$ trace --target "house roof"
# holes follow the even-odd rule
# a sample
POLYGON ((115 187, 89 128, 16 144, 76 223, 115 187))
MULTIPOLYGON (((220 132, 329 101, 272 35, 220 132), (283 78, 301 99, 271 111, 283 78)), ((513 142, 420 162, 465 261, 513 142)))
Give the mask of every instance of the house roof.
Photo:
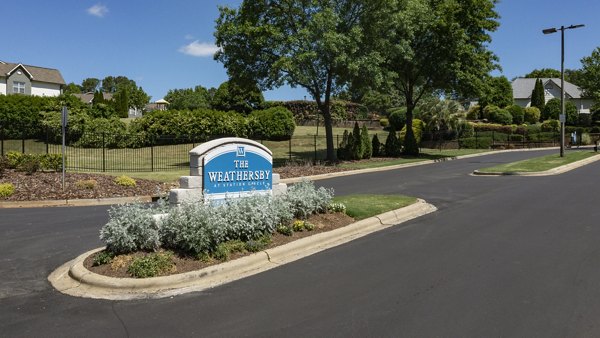
POLYGON ((23 68, 30 77, 34 81, 59 84, 64 85, 66 84, 60 72, 56 69, 46 68, 34 66, 11 63, 6 63, 0 62, 0 77, 8 77, 14 71, 18 68, 23 68))
MULTIPOLYGON (((89 93, 79 94, 72 94, 76 97, 79 98, 82 102, 87 103, 91 103, 93 102, 94 94, 93 92, 87 92, 89 93)), ((103 93, 104 100, 108 101, 112 100, 114 94, 110 93, 104 92, 103 93)))
MULTIPOLYGON (((513 96, 514 99, 529 99, 535 86, 537 78, 517 78, 512 82, 513 96)), ((577 99, 581 98, 583 94, 581 88, 578 87, 570 82, 564 81, 565 93, 568 96, 572 98, 577 99)), ((549 82, 560 88, 561 78, 541 78, 544 88, 549 82)))

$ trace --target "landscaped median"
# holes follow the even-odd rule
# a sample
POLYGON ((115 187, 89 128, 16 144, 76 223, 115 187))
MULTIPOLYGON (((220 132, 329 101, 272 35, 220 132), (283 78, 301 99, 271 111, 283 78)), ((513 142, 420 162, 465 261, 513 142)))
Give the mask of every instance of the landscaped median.
POLYGON ((600 154, 596 152, 587 150, 583 150, 577 151, 574 150, 565 152, 562 158, 559 154, 554 154, 496 166, 473 171, 475 175, 492 176, 506 176, 510 175, 527 176, 543 176, 560 174, 577 168, 590 163, 600 160, 600 154))
MULTIPOLYGON (((387 201, 389 209, 396 205, 406 205, 407 201, 413 204, 376 215, 330 231, 319 233, 239 258, 185 273, 149 278, 117 278, 100 275, 92 272, 86 268, 84 262, 91 256, 106 249, 100 248, 85 253, 55 270, 48 278, 51 283, 58 291, 74 296, 93 298, 119 300, 166 297, 190 292, 201 291, 262 272, 350 241, 366 235, 435 211, 435 207, 422 200, 403 197, 394 201, 387 201)), ((377 196, 370 196, 366 200, 373 200, 377 196)), ((350 198, 356 200, 358 196, 350 198)))

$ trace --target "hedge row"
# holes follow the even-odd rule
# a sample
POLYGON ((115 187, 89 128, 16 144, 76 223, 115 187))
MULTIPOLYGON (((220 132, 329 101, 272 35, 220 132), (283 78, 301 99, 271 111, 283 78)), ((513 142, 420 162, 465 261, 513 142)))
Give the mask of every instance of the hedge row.
MULTIPOLYGON (((277 106, 282 106, 292 112, 295 120, 312 120, 316 119, 317 115, 321 115, 317 105, 315 101, 308 101, 299 100, 295 101, 268 101, 263 104, 264 108, 269 108, 277 106)), ((333 120, 354 120, 367 118, 368 110, 366 106, 348 101, 332 101, 330 110, 333 120)))

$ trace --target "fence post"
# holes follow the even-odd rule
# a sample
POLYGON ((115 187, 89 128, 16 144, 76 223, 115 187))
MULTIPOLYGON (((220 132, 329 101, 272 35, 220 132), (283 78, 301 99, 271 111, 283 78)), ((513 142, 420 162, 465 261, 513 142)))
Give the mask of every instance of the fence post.
POLYGON ((478 130, 475 130, 475 138, 476 140, 475 149, 479 149, 478 138, 478 130))
POLYGON ((0 143, 1 141, 0 148, 0 153, 3 157, 4 155, 4 134, 4 127, 2 126, 0 126, 0 143))
POLYGON ((50 153, 49 152, 49 128, 47 127, 45 128, 46 132, 45 142, 46 150, 46 154, 50 153))
POLYGON ((292 137, 294 136, 290 136, 289 140, 288 141, 288 147, 289 161, 292 161, 292 137))
POLYGON ((25 132, 26 131, 22 130, 22 152, 24 155, 25 151, 25 132))
POLYGON ((105 172, 106 170, 106 155, 105 138, 105 132, 102 132, 102 172, 105 172))
POLYGON ((154 172, 154 149, 155 139, 154 135, 152 136, 151 137, 150 147, 151 157, 151 172, 154 172))
POLYGON ((492 131, 492 149, 496 148, 495 147, 495 133, 493 129, 492 131))

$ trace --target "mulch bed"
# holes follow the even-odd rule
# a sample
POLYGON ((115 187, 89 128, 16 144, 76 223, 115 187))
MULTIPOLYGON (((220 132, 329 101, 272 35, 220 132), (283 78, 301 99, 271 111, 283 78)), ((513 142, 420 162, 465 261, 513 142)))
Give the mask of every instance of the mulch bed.
POLYGON ((62 189, 62 173, 54 172, 37 172, 31 175, 13 170, 6 170, 0 179, 0 183, 12 183, 15 188, 14 194, 1 200, 9 201, 51 200, 66 199, 89 199, 123 197, 165 195, 169 190, 172 185, 164 183, 149 180, 135 179, 136 183, 136 187, 127 187, 116 184, 113 180, 117 177, 99 174, 77 173, 67 173, 65 176, 65 190, 62 189), (94 188, 79 187, 77 182, 92 180, 96 181, 94 188))
MULTIPOLYGON (((292 236, 286 236, 278 233, 273 236, 272 240, 267 249, 276 247, 306 237, 320 233, 333 230, 353 223, 354 219, 344 214, 338 213, 312 215, 307 221, 316 225, 313 231, 294 232, 292 236)), ((138 252, 131 254, 118 256, 113 259, 112 263, 98 266, 93 266, 94 255, 87 257, 84 262, 84 266, 89 270, 95 273, 109 277, 122 278, 129 278, 133 277, 127 271, 129 265, 134 258, 143 256, 148 253, 138 252)), ((197 270, 223 262, 214 260, 208 262, 204 262, 189 256, 179 255, 173 256, 174 268, 168 272, 161 275, 163 276, 188 272, 197 270)), ((249 255, 253 253, 236 253, 231 255, 230 260, 249 255)))

